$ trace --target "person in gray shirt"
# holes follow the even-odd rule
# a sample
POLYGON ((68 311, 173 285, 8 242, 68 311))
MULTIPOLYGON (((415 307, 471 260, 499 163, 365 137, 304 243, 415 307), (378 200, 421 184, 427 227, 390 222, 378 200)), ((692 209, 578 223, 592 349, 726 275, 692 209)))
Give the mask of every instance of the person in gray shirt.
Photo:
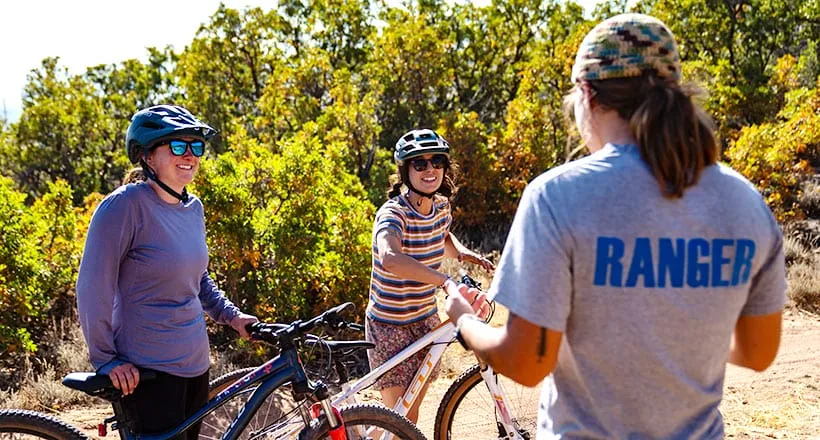
MULTIPOLYGON (((91 218, 76 286, 79 315, 91 362, 98 373, 110 375, 113 384, 124 393, 123 405, 137 433, 155 433, 173 427, 208 401, 209 344, 203 312, 207 312, 216 322, 228 324, 246 338, 245 324, 258 321, 255 317, 242 313, 218 288, 207 272, 208 263, 203 206, 198 198, 187 193, 185 186, 194 178, 207 142, 216 132, 181 106, 157 105, 137 112, 133 117, 126 136, 126 148, 129 159, 147 179, 119 187, 101 201, 91 218), (141 384, 137 367, 159 371, 156 379, 141 384)), ((199 425, 186 430, 182 438, 196 439, 199 425)))
POLYGON ((723 437, 723 421, 719 410, 727 362, 762 372, 774 360, 779 344, 786 287, 782 233, 768 206, 753 186, 739 174, 717 162, 719 152, 710 121, 691 99, 692 91, 681 83, 678 49, 670 30, 657 19, 641 14, 622 14, 603 21, 588 33, 578 51, 571 78, 575 85, 567 100, 590 156, 555 168, 534 179, 524 191, 488 295, 511 311, 505 328, 491 328, 476 318, 467 300, 479 292, 448 282, 447 314, 457 325, 457 336, 500 373, 530 387, 544 379, 539 412, 538 439, 691 439, 717 439, 723 437))

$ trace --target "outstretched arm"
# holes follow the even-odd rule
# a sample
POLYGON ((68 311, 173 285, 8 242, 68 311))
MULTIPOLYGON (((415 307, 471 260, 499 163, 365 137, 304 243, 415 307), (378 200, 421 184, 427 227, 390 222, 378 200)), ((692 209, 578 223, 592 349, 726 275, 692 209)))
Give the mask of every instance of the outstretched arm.
POLYGON ((401 241, 398 231, 393 228, 384 228, 377 233, 376 241, 379 259, 384 269, 397 276, 406 279, 429 284, 437 286, 441 286, 448 278, 446 274, 440 272, 430 268, 402 252, 401 241))
POLYGON ((453 283, 447 283, 446 287, 449 294, 446 305, 447 314, 458 326, 461 335, 468 347, 498 372, 526 386, 534 386, 553 370, 557 361, 558 353, 563 333, 538 326, 510 312, 506 325, 498 328, 492 327, 477 319, 471 319, 473 310, 466 298, 473 297, 480 293, 475 289, 468 289, 463 285, 457 286, 453 283))
POLYGON ((455 236, 452 232, 448 232, 445 242, 445 256, 452 258, 456 258, 460 261, 465 261, 480 265, 485 271, 492 272, 495 268, 494 264, 488 259, 473 251, 464 246, 455 236))

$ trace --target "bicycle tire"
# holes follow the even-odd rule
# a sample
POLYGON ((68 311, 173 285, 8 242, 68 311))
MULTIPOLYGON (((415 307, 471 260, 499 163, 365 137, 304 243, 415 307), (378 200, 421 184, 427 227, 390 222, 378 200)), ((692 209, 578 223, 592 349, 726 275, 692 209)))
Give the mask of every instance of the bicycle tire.
MULTIPOLYGON (((424 436, 418 428, 407 419, 394 411, 381 405, 373 404, 357 404, 339 408, 345 425, 348 440, 370 439, 374 437, 365 434, 361 436, 356 428, 376 427, 393 435, 394 439, 409 440, 425 440, 424 436)), ((330 427, 326 417, 321 417, 299 434, 299 440, 317 440, 330 438, 329 433, 330 427)))
MULTIPOLYGON (((254 415, 245 429, 238 438, 242 440, 252 439, 269 427, 280 422, 296 406, 291 397, 290 386, 286 384, 271 393, 254 415)), ((198 438, 202 440, 215 440, 220 439, 257 387, 255 385, 241 391, 220 407, 214 410, 203 418, 198 438)), ((209 399, 213 398, 238 380, 256 369, 256 367, 249 367, 227 373, 209 382, 209 399)))
MULTIPOLYGON (((481 374, 480 365, 476 364, 464 371, 448 389, 441 401, 436 417, 434 428, 434 440, 443 440, 471 438, 477 439, 496 438, 513 438, 504 435, 494 400, 486 386, 478 386, 484 382, 481 374)), ((516 423, 519 434, 525 439, 536 439, 537 415, 541 384, 533 388, 526 387, 496 373, 496 380, 503 389, 508 410, 516 423)))
POLYGON ((218 394, 226 389, 235 382, 249 373, 255 370, 256 367, 247 367, 224 374, 214 379, 209 382, 209 400, 214 398, 218 394))
POLYGON ((60 420, 44 414, 32 411, 20 410, 0 410, 0 439, 6 440, 31 439, 35 438, 53 440, 88 440, 88 437, 75 427, 60 420))

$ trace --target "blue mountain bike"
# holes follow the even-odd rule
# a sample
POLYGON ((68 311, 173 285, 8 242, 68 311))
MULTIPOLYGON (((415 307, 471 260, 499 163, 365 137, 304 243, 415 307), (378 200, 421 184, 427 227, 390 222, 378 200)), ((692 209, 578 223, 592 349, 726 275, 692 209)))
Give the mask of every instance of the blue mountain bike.
MULTIPOLYGON (((64 378, 63 385, 111 401, 115 415, 100 425, 101 435, 109 424, 118 431, 122 440, 167 440, 182 433, 234 398, 247 399, 221 437, 224 440, 249 439, 288 439, 311 440, 328 438, 333 440, 387 438, 424 440, 423 434, 408 420, 394 411, 377 404, 359 404, 335 408, 331 403, 327 386, 320 381, 309 381, 296 349, 308 333, 317 326, 338 326, 341 313, 353 305, 348 303, 330 309, 307 321, 296 321, 287 326, 259 323, 250 325, 248 329, 253 339, 269 342, 279 347, 279 354, 211 398, 202 408, 175 427, 159 434, 136 434, 131 431, 130 424, 122 407, 121 393, 112 386, 108 376, 94 373, 72 373, 64 378), (249 423, 263 406, 269 404, 271 394, 283 388, 289 389, 292 409, 259 428, 249 428, 249 423), (245 390, 253 390, 249 398, 245 390)), ((34 438, 58 440, 78 440, 87 438, 81 431, 57 419, 37 412, 17 410, 0 410, 0 439, 21 439, 34 438)), ((143 369, 140 373, 141 380, 151 380, 152 371, 143 369)))

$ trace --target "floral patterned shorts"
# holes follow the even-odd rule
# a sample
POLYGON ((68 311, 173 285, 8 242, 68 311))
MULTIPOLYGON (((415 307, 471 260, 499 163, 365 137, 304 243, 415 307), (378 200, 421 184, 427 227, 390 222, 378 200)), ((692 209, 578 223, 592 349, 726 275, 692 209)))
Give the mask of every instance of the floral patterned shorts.
MULTIPOLYGON (((402 350, 426 334, 439 325, 441 321, 437 314, 433 314, 425 320, 405 325, 395 325, 376 322, 367 317, 366 322, 366 340, 374 343, 376 347, 368 352, 370 366, 373 370, 387 361, 402 350)), ((405 388, 409 386, 429 349, 423 349, 385 374, 375 383, 374 389, 378 390, 398 386, 405 388)), ((439 366, 436 366, 430 376, 430 382, 438 376, 439 366)))

